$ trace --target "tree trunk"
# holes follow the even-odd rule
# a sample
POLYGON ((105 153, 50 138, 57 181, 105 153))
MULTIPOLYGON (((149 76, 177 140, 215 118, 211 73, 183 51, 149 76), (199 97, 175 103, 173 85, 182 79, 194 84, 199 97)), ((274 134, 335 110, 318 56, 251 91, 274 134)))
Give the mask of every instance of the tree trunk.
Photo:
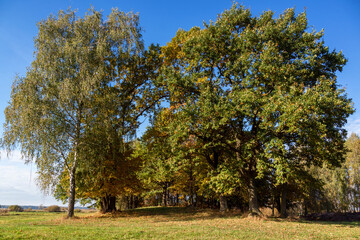
POLYGON ((74 164, 69 172, 70 182, 70 190, 68 204, 68 209, 67 218, 72 218, 74 215, 75 196, 75 166, 74 164))
POLYGON ((168 187, 171 185, 169 183, 166 191, 166 194, 167 206, 171 205, 171 201, 170 203, 171 199, 170 192, 168 187))
POLYGON ((306 217, 308 214, 307 202, 308 201, 304 200, 304 216, 306 217))
POLYGON ((112 212, 116 211, 116 197, 107 195, 106 196, 101 198, 101 212, 103 213, 112 212))
POLYGON ((162 201, 163 195, 161 194, 162 195, 158 194, 156 195, 157 197, 157 206, 161 206, 162 205, 162 201))
POLYGON ((71 167, 66 163, 66 166, 69 172, 70 184, 70 186, 68 208, 67 218, 72 218, 74 215, 75 196, 76 192, 75 187, 76 180, 75 177, 78 159, 79 143, 81 129, 82 109, 82 103, 79 103, 79 107, 77 111, 77 118, 75 132, 74 153, 74 158, 71 167))
POLYGON ((197 205, 197 207, 199 207, 203 208, 204 202, 204 197, 201 195, 197 195, 196 199, 197 205))
POLYGON ((275 215, 275 211, 274 213, 275 207, 275 197, 273 192, 272 199, 272 217, 276 216, 275 215))
POLYGON ((228 210, 228 206, 226 197, 224 195, 220 195, 219 199, 220 201, 220 211, 223 212, 228 210))
POLYGON ((280 216, 281 218, 285 218, 287 217, 286 206, 286 186, 284 185, 282 186, 281 199, 281 205, 280 209, 281 207, 280 216))
POLYGON ((250 177, 249 182, 248 190, 249 198, 249 213, 252 215, 258 216, 262 215, 261 211, 259 210, 258 199, 255 183, 255 182, 254 178, 250 177))
POLYGON ((179 194, 176 194, 176 204, 178 207, 179 203, 179 194))
POLYGON ((175 204, 175 202, 174 195, 173 195, 169 193, 169 201, 171 206, 174 206, 175 204))
POLYGON ((162 206, 166 207, 167 205, 167 184, 166 182, 163 188, 162 199, 162 206))
POLYGON ((190 206, 194 207, 194 192, 193 183, 192 176, 191 174, 190 181, 190 197, 189 195, 190 199, 189 199, 190 201, 190 206))
POLYGON ((136 200, 134 195, 131 195, 132 201, 132 209, 135 209, 136 207, 136 200))
POLYGON ((127 195, 126 198, 126 209, 130 209, 131 208, 130 201, 129 197, 127 195))

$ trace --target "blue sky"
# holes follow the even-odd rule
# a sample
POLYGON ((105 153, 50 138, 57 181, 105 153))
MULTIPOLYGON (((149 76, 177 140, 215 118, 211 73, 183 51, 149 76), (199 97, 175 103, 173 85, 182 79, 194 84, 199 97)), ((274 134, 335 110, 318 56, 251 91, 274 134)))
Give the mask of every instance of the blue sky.
MULTIPOLYGON (((33 40, 37 33, 37 22, 48 17, 51 13, 55 14, 61 9, 66 9, 70 6, 74 9, 78 9, 78 13, 81 17, 91 5, 97 10, 103 10, 106 17, 112 8, 116 7, 125 12, 133 11, 140 14, 140 20, 143 30, 143 37, 146 45, 153 43, 165 44, 169 42, 179 28, 187 30, 194 26, 202 26, 204 21, 215 20, 218 14, 231 7, 232 0, 202 0, 164 1, 128 0, 108 1, 104 0, 94 1, 68 0, 59 1, 37 0, 28 1, 12 0, 0 0, 0 126, 1 136, 3 131, 2 126, 4 122, 4 110, 10 98, 11 86, 16 74, 25 75, 26 69, 32 63, 34 48, 33 40)), ((280 1, 257 0, 247 1, 238 1, 251 11, 253 16, 257 16, 264 11, 269 10, 274 11, 276 17, 288 8, 295 7, 297 12, 306 11, 310 26, 318 31, 324 28, 325 34, 324 39, 327 46, 338 51, 342 50, 348 61, 342 73, 338 73, 338 83, 345 88, 348 95, 353 100, 356 110, 360 105, 360 85, 359 81, 360 67, 360 1, 356 0, 320 0, 316 1, 305 0, 299 1, 286 0, 280 1)), ((36 170, 35 165, 24 165, 19 153, 15 152, 12 156, 7 156, 5 152, 1 152, 0 167, 0 204, 25 204, 42 205, 59 204, 50 196, 43 196, 35 186, 36 170)), ((349 118, 346 127, 348 131, 360 134, 360 113, 356 112, 349 118)))

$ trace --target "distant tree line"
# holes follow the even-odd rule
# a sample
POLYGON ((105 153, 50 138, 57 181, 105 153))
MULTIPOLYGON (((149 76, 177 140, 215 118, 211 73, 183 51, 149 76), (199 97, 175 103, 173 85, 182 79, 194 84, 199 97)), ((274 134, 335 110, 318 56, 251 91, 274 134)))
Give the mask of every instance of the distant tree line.
POLYGON ((222 211, 232 208, 239 208, 261 216, 260 207, 276 208, 285 217, 289 208, 300 207, 305 215, 308 211, 359 211, 360 177, 358 171, 359 136, 352 135, 347 141, 344 127, 347 117, 354 112, 351 101, 337 82, 336 74, 347 63, 343 53, 329 50, 323 40, 323 33, 309 30, 306 13, 295 14, 295 9, 289 9, 276 18, 271 10, 254 18, 248 9, 234 3, 231 9, 220 14, 216 21, 188 30, 179 30, 171 41, 165 46, 152 45, 144 47, 138 15, 113 9, 105 21, 101 12, 91 9, 82 19, 73 11, 61 12, 38 23, 39 33, 35 40, 35 58, 24 77, 17 77, 13 85, 10 102, 5 111, 6 121, 2 146, 9 151, 19 146, 27 162, 35 161, 39 175, 38 181, 43 190, 68 203, 68 217, 73 217, 75 201, 95 202, 103 213, 146 205, 184 205, 218 208, 222 211), (135 133, 146 118, 150 123, 140 139, 135 133))

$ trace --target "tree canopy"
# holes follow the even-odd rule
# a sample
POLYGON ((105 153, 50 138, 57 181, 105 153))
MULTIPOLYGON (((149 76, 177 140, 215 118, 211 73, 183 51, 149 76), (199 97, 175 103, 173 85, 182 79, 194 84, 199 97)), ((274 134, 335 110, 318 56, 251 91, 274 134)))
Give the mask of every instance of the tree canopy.
POLYGON ((204 29, 194 28, 188 31, 179 30, 175 37, 162 50, 164 60, 163 79, 169 90, 171 108, 178 120, 173 123, 173 134, 178 137, 195 136, 197 141, 204 141, 203 149, 210 154, 209 148, 228 154, 227 159, 240 175, 248 190, 249 210, 259 214, 256 188, 258 181, 272 173, 276 185, 283 184, 297 174, 297 170, 312 165, 320 165, 324 162, 339 166, 345 152, 344 143, 346 132, 343 127, 347 118, 353 111, 352 106, 343 89, 339 88, 336 79, 336 72, 341 70, 346 61, 341 52, 331 51, 322 41, 323 32, 309 31, 305 13, 295 14, 294 8, 287 10, 276 19, 269 10, 258 17, 252 17, 249 10, 235 4, 232 8, 222 13, 215 22, 205 24, 204 29))
POLYGON ((30 161, 34 159, 40 175, 39 180, 41 187, 56 186, 63 170, 67 169, 70 182, 69 187, 69 205, 68 216, 72 218, 75 198, 75 174, 78 166, 85 166, 89 160, 88 149, 99 143, 88 137, 97 130, 107 132, 106 128, 111 128, 111 124, 116 124, 112 133, 117 134, 119 139, 134 135, 139 117, 149 106, 148 95, 143 93, 150 88, 147 79, 142 72, 142 66, 139 62, 143 52, 143 45, 137 14, 126 14, 114 8, 105 22, 101 13, 91 9, 83 18, 77 17, 75 11, 60 11, 57 16, 51 16, 47 19, 38 23, 39 33, 35 40, 35 58, 28 70, 25 77, 18 77, 14 83, 10 103, 5 112, 6 122, 3 145, 9 149, 19 144, 23 155, 30 161), (137 102, 148 103, 137 107, 137 102))
POLYGON ((101 13, 91 8, 84 17, 77 17, 75 10, 61 11, 38 24, 39 32, 35 40, 35 58, 24 77, 17 77, 13 85, 10 103, 5 112, 6 122, 2 146, 9 150, 19 147, 27 161, 35 161, 39 174, 39 181, 44 190, 54 191, 59 198, 69 200, 68 218, 73 216, 75 199, 96 199, 104 212, 116 210, 117 197, 129 194, 141 201, 148 197, 161 200, 163 205, 179 203, 179 198, 191 205, 204 204, 220 206, 221 211, 235 205, 248 208, 252 214, 261 214, 259 206, 276 206, 285 217, 288 202, 303 202, 305 207, 317 208, 311 201, 326 202, 336 208, 360 208, 355 202, 359 197, 359 174, 356 169, 358 137, 352 135, 345 146, 346 132, 344 128, 347 117, 354 112, 351 100, 338 83, 336 75, 347 62, 343 54, 327 47, 323 39, 324 33, 310 29, 305 12, 296 14, 294 9, 288 9, 277 18, 272 11, 266 11, 257 17, 252 16, 249 10, 235 3, 230 10, 226 10, 214 21, 186 31, 180 29, 166 46, 151 45, 145 51, 138 15, 113 9, 105 21, 101 13), (149 127, 140 139, 135 134, 145 117, 150 117, 149 127), (338 203, 327 201, 330 195, 334 197, 343 193, 347 196, 338 203), (332 190, 327 195, 324 189, 332 190))

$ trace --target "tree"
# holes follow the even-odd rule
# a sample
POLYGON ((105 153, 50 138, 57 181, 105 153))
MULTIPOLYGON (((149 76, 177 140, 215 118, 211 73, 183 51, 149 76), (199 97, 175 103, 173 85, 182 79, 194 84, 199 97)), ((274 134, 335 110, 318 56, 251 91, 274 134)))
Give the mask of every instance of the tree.
POLYGON ((359 136, 354 133, 352 133, 345 143, 349 151, 346 156, 346 160, 343 166, 345 169, 345 173, 348 179, 348 188, 350 189, 350 193, 351 211, 360 211, 360 140, 359 136))
POLYGON ((57 16, 51 16, 47 19, 38 23, 39 33, 35 40, 35 58, 28 70, 25 77, 18 77, 14 82, 9 106, 5 110, 6 123, 2 146, 10 150, 18 145, 27 162, 34 160, 38 168, 39 176, 39 181, 44 190, 52 190, 57 185, 59 178, 65 167, 69 177, 69 200, 68 217, 73 217, 74 211, 76 181, 76 174, 78 167, 86 166, 88 159, 84 153, 91 143, 87 138, 89 129, 93 128, 96 111, 96 101, 101 97, 102 89, 112 86, 113 82, 127 74, 132 74, 131 69, 127 68, 127 73, 122 64, 126 66, 129 56, 136 55, 142 51, 142 44, 138 16, 133 14, 126 14, 117 10, 113 9, 107 20, 103 21, 102 14, 91 8, 84 18, 76 17, 75 12, 70 10, 66 12, 60 11, 57 16))
POLYGON ((294 9, 289 9, 276 19, 270 10, 257 17, 252 17, 249 10, 235 4, 232 8, 219 15, 217 21, 205 24, 204 29, 193 28, 187 32, 180 30, 170 43, 162 49, 164 60, 162 76, 169 89, 170 105, 176 106, 172 109, 179 118, 174 124, 174 132, 178 135, 194 135, 200 139, 206 139, 205 146, 233 156, 231 166, 238 172, 248 191, 249 211, 260 215, 257 189, 260 180, 272 172, 275 185, 285 184, 289 179, 299 177, 298 170, 313 165, 321 166, 324 161, 331 165, 339 165, 345 153, 344 142, 346 132, 343 128, 347 118, 353 111, 351 101, 336 82, 336 72, 341 71, 346 61, 341 52, 331 51, 324 44, 322 40, 323 32, 309 32, 305 13, 295 14, 294 9))
POLYGON ((360 185, 360 178, 359 165, 360 161, 359 157, 360 149, 360 141, 359 136, 354 133, 352 133, 347 140, 345 144, 348 150, 345 160, 341 165, 342 166, 332 169, 328 169, 324 167, 316 169, 315 174, 320 177, 323 183, 323 194, 325 199, 329 204, 331 210, 342 211, 351 211, 355 212, 359 211, 360 185))
POLYGON ((188 197, 188 201, 190 206, 198 206, 202 201, 202 196, 198 196, 203 192, 203 187, 206 183, 206 181, 210 172, 210 168, 208 164, 203 156, 199 155, 198 151, 201 146, 196 140, 195 136, 191 135, 186 139, 181 142, 172 142, 172 146, 173 150, 176 154, 174 154, 177 170, 175 173, 175 178, 174 187, 175 191, 183 195, 185 198, 188 197))
POLYGON ((170 137, 172 133, 169 129, 174 116, 168 108, 163 108, 157 112, 153 117, 151 123, 142 137, 141 145, 137 152, 142 156, 144 163, 142 169, 139 174, 144 184, 144 188, 148 190, 151 194, 157 193, 161 193, 162 197, 162 205, 166 206, 171 199, 171 193, 176 196, 177 201, 180 194, 185 198, 189 200, 190 205, 194 206, 196 202, 196 196, 204 177, 207 173, 207 168, 203 158, 202 162, 197 155, 192 152, 195 143, 191 137, 179 144, 170 137))
POLYGON ((162 197, 162 205, 167 206, 169 193, 169 189, 175 180, 175 172, 177 167, 176 165, 174 152, 172 151, 169 133, 166 129, 172 118, 169 114, 170 112, 166 109, 156 113, 151 120, 151 126, 148 127, 141 139, 141 142, 138 147, 138 154, 142 156, 143 160, 143 165, 139 175, 144 185, 144 188, 151 192, 152 194, 157 193, 155 194, 161 193, 162 197))
POLYGON ((102 212, 111 212, 116 210, 116 197, 122 194, 128 193, 132 195, 138 192, 140 188, 136 172, 140 167, 141 162, 139 157, 134 157, 134 150, 136 131, 141 122, 139 119, 156 107, 162 97, 161 90, 154 87, 154 81, 159 62, 158 57, 159 47, 152 45, 145 51, 140 51, 135 54, 128 53, 128 54, 115 55, 111 58, 114 65, 109 72, 112 80, 111 84, 101 86, 98 90, 97 96, 94 100, 93 105, 91 124, 88 125, 84 138, 86 142, 91 143, 84 146, 82 153, 88 163, 80 169, 79 174, 81 178, 81 184, 77 187, 81 193, 78 197, 82 198, 90 197, 94 199, 100 199, 102 212))

